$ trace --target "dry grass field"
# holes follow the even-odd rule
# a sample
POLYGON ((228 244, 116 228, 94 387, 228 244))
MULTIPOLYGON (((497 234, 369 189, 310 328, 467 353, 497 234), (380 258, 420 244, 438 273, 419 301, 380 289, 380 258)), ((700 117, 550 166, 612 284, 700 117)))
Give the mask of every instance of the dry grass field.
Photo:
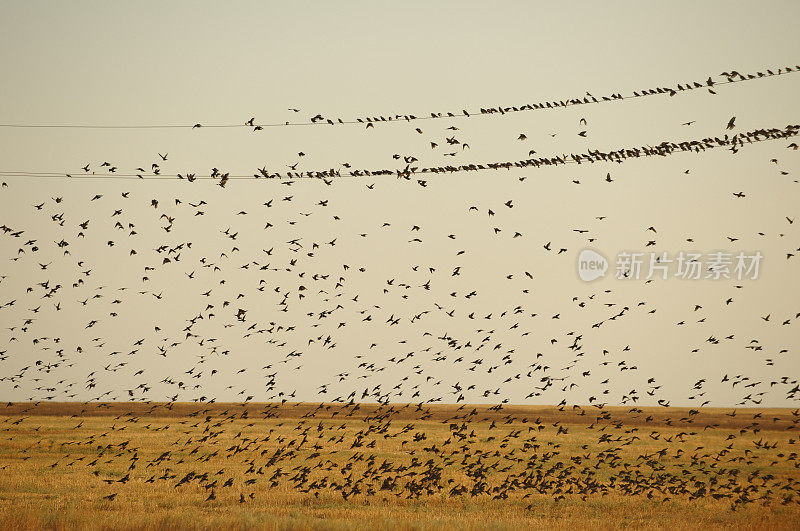
POLYGON ((72 528, 332 528, 336 529, 411 528, 479 529, 533 527, 733 527, 795 529, 800 525, 798 412, 780 409, 713 410, 663 409, 521 407, 380 405, 340 406, 313 404, 25 404, 0 407, 0 526, 4 529, 72 528))

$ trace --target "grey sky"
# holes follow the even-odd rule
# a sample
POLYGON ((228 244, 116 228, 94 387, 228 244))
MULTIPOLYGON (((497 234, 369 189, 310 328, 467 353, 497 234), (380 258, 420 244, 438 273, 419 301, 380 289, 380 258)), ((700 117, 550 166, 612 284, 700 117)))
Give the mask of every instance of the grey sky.
MULTIPOLYGON (((0 194, 0 224, 25 232, 19 239, 0 233, 0 305, 17 300, 0 310, 0 377, 23 376, 0 381, 0 399, 130 397, 162 400, 167 397, 265 400, 296 391, 295 399, 329 400, 369 389, 367 400, 417 401, 441 396, 442 401, 541 403, 623 402, 634 388, 641 404, 734 405, 748 395, 763 406, 795 405, 786 395, 800 374, 796 293, 800 241, 797 200, 798 151, 786 148, 792 140, 776 140, 742 148, 609 164, 428 176, 426 186, 390 177, 313 181, 231 181, 223 190, 213 181, 76 180, 6 176, 0 194), (757 281, 580 281, 575 270, 577 254, 588 246, 612 258, 620 251, 761 251, 765 258, 757 281), (547 391, 526 399, 545 375, 554 379, 547 391), (45 299, 45 281, 64 287, 45 299), (194 326, 186 338, 187 320, 200 316, 194 326), (69 241, 68 256, 54 242, 69 241), (187 384, 183 391, 163 379, 187 384), (624 317, 607 321, 626 306, 624 317), (286 243, 299 237, 302 249, 286 243)), ((6 2, 0 8, 1 124, 123 125, 308 121, 312 116, 349 117, 470 109, 630 91, 704 79, 725 71, 752 72, 799 64, 798 3, 685 2, 644 8, 638 3, 572 4, 413 2, 395 6, 370 3, 208 3, 6 2)), ((725 135, 729 119, 736 115, 735 132, 800 123, 797 100, 800 75, 792 74, 682 94, 508 115, 386 124, 265 128, 105 130, 0 128, 0 171, 84 173, 81 166, 106 175, 105 160, 125 174, 158 162, 164 174, 221 171, 249 175, 261 167, 283 172, 297 162, 299 169, 405 166, 392 155, 417 157, 421 165, 526 159, 531 149, 541 156, 725 135), (470 144, 451 149, 447 137, 470 144)))

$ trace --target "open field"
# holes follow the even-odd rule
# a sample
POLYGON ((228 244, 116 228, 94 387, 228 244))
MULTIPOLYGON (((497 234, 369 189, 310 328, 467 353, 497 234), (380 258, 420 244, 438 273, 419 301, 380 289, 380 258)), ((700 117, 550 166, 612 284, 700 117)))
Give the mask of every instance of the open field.
POLYGON ((539 526, 690 526, 796 528, 800 520, 800 470, 797 459, 798 414, 789 410, 718 410, 597 408, 509 407, 498 410, 480 406, 336 406, 313 404, 62 404, 14 404, 0 409, 0 517, 3 528, 78 527, 198 527, 467 528, 539 526))

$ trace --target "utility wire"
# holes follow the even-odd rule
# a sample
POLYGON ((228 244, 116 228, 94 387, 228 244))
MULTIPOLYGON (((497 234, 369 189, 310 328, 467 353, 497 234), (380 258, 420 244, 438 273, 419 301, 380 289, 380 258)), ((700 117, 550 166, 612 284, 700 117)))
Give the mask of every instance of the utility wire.
POLYGON ((292 122, 258 123, 254 121, 240 124, 160 124, 126 125, 62 124, 44 124, 0 123, 0 128, 16 129, 93 129, 112 130, 167 129, 236 128, 252 128, 256 130, 267 128, 320 125, 335 125, 360 124, 373 128, 375 123, 409 122, 423 120, 458 118, 493 115, 504 115, 519 112, 563 108, 581 105, 595 104, 634 99, 658 95, 673 96, 683 92, 689 92, 705 89, 713 92, 713 87, 781 76, 786 74, 800 72, 800 65, 796 65, 752 73, 742 74, 736 71, 721 73, 725 80, 714 81, 710 76, 706 81, 700 82, 675 83, 672 87, 659 87, 630 92, 627 96, 619 93, 596 97, 587 92, 585 96, 513 106, 481 108, 477 111, 434 112, 421 116, 410 114, 397 114, 387 116, 375 115, 352 119, 328 118, 318 114, 306 122, 292 122))
POLYGON ((650 157, 664 157, 678 153, 692 152, 697 153, 724 147, 736 152, 742 147, 754 143, 791 138, 800 134, 800 125, 788 125, 784 128, 759 129, 730 136, 698 139, 683 141, 665 141, 655 145, 646 145, 605 152, 589 150, 585 153, 575 153, 513 161, 438 166, 394 168, 372 170, 360 169, 346 171, 332 170, 273 173, 259 170, 260 174, 236 175, 217 173, 209 175, 135 173, 84 174, 59 172, 0 171, 1 177, 81 179, 123 180, 218 180, 222 185, 229 180, 260 179, 268 180, 283 179, 330 179, 348 177, 366 177, 395 176, 399 178, 427 177, 433 174, 445 174, 518 168, 538 168, 544 166, 558 166, 568 164, 593 164, 597 162, 614 162, 621 163, 630 159, 650 157))

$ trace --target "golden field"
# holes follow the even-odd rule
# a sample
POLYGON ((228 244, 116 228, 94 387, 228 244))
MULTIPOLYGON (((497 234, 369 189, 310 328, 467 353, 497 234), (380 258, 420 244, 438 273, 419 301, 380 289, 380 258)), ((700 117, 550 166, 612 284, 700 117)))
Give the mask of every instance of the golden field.
POLYGON ((732 527, 796 529, 800 524, 799 412, 785 409, 705 409, 699 411, 677 408, 564 408, 529 406, 464 406, 276 404, 23 403, 0 406, 0 526, 4 529, 74 528, 333 528, 337 529, 416 528, 476 529, 534 527, 732 527))

